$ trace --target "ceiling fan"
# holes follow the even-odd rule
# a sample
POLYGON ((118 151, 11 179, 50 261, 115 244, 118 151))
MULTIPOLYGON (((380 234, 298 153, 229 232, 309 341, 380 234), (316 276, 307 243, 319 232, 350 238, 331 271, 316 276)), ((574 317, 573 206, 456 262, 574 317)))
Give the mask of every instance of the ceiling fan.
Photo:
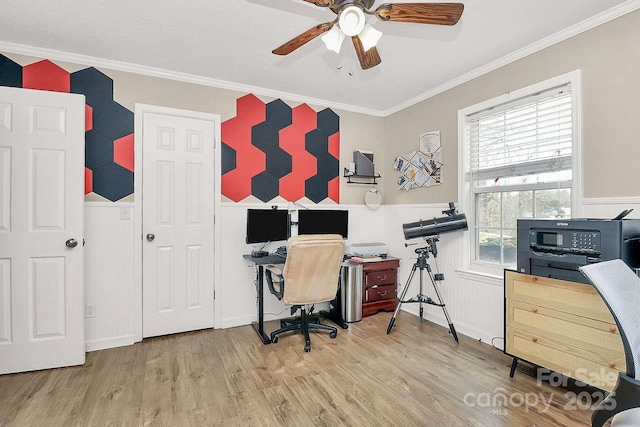
POLYGON ((363 71, 381 63, 381 59, 375 44, 383 34, 367 23, 365 15, 375 15, 380 21, 389 21, 454 26, 461 17, 464 7, 462 3, 383 3, 375 11, 370 10, 376 0, 302 0, 320 7, 327 7, 338 16, 333 21, 317 25, 297 36, 275 49, 271 52, 278 55, 287 55, 320 35, 328 48, 338 53, 344 37, 350 36, 363 71))

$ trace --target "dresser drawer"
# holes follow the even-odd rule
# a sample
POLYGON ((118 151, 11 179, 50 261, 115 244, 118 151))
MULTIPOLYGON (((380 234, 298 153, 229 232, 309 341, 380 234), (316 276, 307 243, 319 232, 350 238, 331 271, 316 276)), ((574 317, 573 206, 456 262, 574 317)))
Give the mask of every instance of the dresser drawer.
POLYGON ((544 307, 610 323, 614 323, 612 316, 606 305, 593 286, 585 284, 522 274, 508 270, 505 276, 506 298, 529 303, 540 307, 544 307))
POLYGON ((393 269, 397 269, 399 266, 399 259, 385 259, 381 261, 363 263, 363 270, 365 273, 369 271, 375 271, 393 269))
POLYGON ((371 271, 365 273, 364 282, 365 287, 369 287, 375 285, 381 285, 396 284, 397 270, 393 269, 389 269, 387 270, 371 271))
POLYGON ((377 285, 367 286, 364 291, 363 296, 363 303, 368 303, 383 300, 391 299, 395 299, 397 295, 397 287, 395 283, 394 284, 384 285, 377 285))
POLYGON ((510 354, 517 354, 519 358, 544 367, 591 385, 609 391, 615 386, 619 372, 625 370, 625 363, 614 359, 596 355, 586 350, 581 349, 534 334, 507 326, 506 352, 510 354))
POLYGON ((609 323, 598 320, 585 318, 568 313, 517 301, 507 300, 507 325, 518 329, 577 347, 589 350, 591 354, 604 356, 621 361, 625 360, 621 337, 614 322, 609 323))

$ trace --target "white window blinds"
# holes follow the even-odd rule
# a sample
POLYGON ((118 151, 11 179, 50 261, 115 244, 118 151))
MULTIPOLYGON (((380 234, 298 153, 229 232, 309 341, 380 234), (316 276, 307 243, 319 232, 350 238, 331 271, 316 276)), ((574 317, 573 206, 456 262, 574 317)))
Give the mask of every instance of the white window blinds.
POLYGON ((484 110, 466 117, 470 147, 470 169, 472 181, 476 187, 498 184, 500 180, 506 184, 510 182, 504 178, 514 177, 533 176, 528 180, 519 180, 518 184, 541 182, 536 176, 543 176, 553 172, 556 180, 571 181, 572 155, 572 104, 570 84, 559 87, 484 110))

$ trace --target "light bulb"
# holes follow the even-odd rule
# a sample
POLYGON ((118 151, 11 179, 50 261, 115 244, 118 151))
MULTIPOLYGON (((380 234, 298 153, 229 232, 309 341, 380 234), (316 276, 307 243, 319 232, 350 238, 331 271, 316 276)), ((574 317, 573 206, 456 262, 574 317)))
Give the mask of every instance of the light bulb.
POLYGON ((341 45, 345 37, 345 35, 336 24, 331 29, 322 36, 321 39, 325 44, 328 49, 338 53, 340 52, 341 45))
POLYGON ((358 36, 362 43, 364 50, 367 51, 376 45, 383 33, 373 27, 367 23, 362 31, 358 36))

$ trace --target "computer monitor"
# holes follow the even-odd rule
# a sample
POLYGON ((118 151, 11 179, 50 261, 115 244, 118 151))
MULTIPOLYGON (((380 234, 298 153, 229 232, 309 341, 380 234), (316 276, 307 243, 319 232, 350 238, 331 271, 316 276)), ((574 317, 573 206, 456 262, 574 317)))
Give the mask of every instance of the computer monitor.
POLYGON ((247 209, 247 215, 246 242, 247 244, 286 240, 290 237, 290 221, 289 212, 286 210, 262 209, 247 209))
POLYGON ((298 210, 298 235, 309 234, 340 234, 345 240, 348 236, 348 210, 298 210))

